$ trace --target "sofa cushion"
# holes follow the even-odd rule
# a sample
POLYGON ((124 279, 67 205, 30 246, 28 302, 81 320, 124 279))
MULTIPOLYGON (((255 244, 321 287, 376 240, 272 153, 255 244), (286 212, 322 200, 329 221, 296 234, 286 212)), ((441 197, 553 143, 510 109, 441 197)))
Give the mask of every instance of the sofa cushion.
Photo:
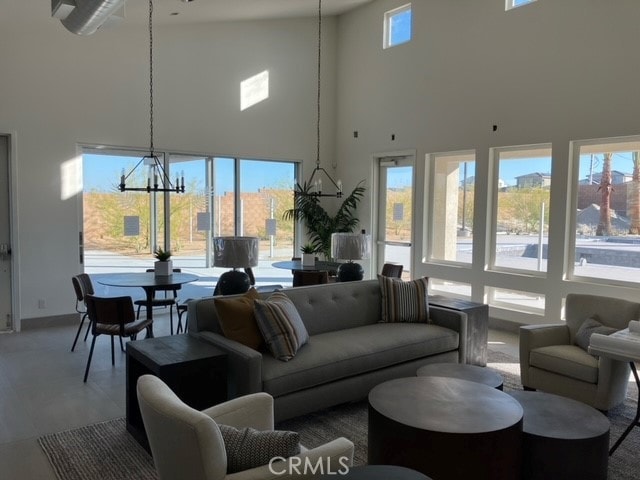
POLYGON ((229 298, 221 297, 215 297, 214 302, 220 326, 225 337, 239 342, 249 347, 257 350, 264 342, 256 321, 254 310, 254 300, 260 298, 255 288, 251 288, 248 292, 243 295, 229 298))
POLYGON ((248 427, 240 429, 226 425, 218 424, 223 439, 227 458, 227 473, 234 473, 268 464, 272 458, 277 457, 287 458, 300 453, 300 437, 297 432, 268 430, 269 431, 261 431, 248 427))
POLYGON ((403 281, 399 279, 378 275, 382 299, 381 322, 428 322, 428 278, 422 278, 410 281, 403 281))
POLYGON ((263 356, 262 370, 263 390, 276 397, 282 395, 409 361, 458 349, 459 339, 458 332, 432 324, 416 323, 377 323, 359 327, 313 335, 305 348, 300 350, 294 359, 286 363, 280 362, 269 356, 263 356))
POLYGON ((574 344, 587 351, 590 343, 591 335, 595 333, 606 335, 609 335, 619 330, 618 329, 606 326, 598 321, 598 317, 594 315, 592 318, 589 318, 584 321, 576 333, 574 340, 574 344))
POLYGON ((598 359, 589 354, 579 347, 574 345, 554 345, 534 349, 530 351, 529 360, 530 366, 586 382, 596 384, 598 380, 598 359))
POLYGON ((301 346, 308 342, 309 338, 306 328, 293 302, 284 294, 277 291, 266 300, 254 300, 256 318, 258 326, 269 349, 274 357, 282 361, 288 361, 294 357, 301 346))

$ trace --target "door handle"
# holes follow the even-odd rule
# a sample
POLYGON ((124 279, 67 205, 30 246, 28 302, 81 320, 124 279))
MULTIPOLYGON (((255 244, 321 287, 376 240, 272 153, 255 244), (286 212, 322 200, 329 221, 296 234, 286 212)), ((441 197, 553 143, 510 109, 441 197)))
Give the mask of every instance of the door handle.
POLYGON ((0 244, 0 259, 3 260, 7 260, 11 253, 11 249, 8 244, 0 244))

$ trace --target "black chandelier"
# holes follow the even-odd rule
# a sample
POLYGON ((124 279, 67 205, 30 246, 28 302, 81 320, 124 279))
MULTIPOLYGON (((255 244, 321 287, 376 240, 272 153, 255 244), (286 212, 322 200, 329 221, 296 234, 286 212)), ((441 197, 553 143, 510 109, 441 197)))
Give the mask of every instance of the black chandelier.
POLYGON ((150 116, 150 142, 149 155, 144 155, 126 176, 124 169, 121 174, 119 188, 121 192, 129 191, 164 192, 185 193, 184 178, 184 173, 180 177, 176 176, 175 184, 172 183, 161 161, 154 153, 153 130, 153 1, 149 0, 149 82, 150 108, 149 112, 150 116), (126 187, 126 181, 141 164, 150 166, 147 178, 147 185, 139 187, 126 187))
POLYGON ((320 114, 321 106, 320 102, 321 98, 321 45, 322 23, 322 0, 318 0, 318 44, 317 67, 317 110, 316 133, 316 164, 308 181, 301 187, 299 185, 295 192, 296 195, 318 197, 331 197, 342 198, 342 182, 339 180, 335 181, 324 168, 320 166, 320 114), (335 193, 329 193, 323 192, 322 173, 326 176, 330 183, 329 187, 335 187, 335 193))

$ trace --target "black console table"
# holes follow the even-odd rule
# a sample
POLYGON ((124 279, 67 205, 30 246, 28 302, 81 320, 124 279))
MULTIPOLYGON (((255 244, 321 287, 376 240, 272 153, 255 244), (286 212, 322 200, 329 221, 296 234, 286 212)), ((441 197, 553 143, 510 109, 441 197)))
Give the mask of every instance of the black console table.
POLYGON ((226 353, 212 345, 192 337, 186 334, 132 341, 127 343, 126 386, 126 419, 127 431, 149 452, 149 446, 139 407, 136 390, 137 380, 141 375, 152 374, 164 381, 177 395, 180 399, 193 408, 201 410, 227 400, 226 353))
POLYGON ((478 303, 439 295, 429 296, 429 304, 462 312, 467 315, 466 363, 482 366, 486 366, 487 362, 488 334, 488 318, 489 308, 487 304, 478 303))

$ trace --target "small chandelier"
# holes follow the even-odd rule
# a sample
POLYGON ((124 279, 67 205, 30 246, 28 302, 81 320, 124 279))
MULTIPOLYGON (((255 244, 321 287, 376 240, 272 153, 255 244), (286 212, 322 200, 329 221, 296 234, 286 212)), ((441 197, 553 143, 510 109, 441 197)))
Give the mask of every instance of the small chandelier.
POLYGON ((317 67, 317 111, 316 134, 316 165, 310 176, 309 180, 297 188, 294 193, 299 196, 320 197, 331 197, 342 198, 342 184, 341 180, 334 181, 327 171, 320 166, 320 115, 321 105, 320 101, 321 97, 321 44, 322 22, 322 0, 318 0, 318 44, 317 67), (327 193, 323 191, 322 174, 323 172, 329 181, 329 187, 335 187, 335 193, 327 193))
POLYGON ((122 192, 129 191, 166 192, 185 193, 184 178, 183 172, 180 178, 176 176, 175 184, 172 183, 164 168, 163 164, 154 153, 153 130, 153 1, 149 0, 149 70, 150 118, 150 142, 149 155, 145 155, 126 175, 123 168, 118 189, 122 192), (137 168, 141 164, 148 165, 149 169, 146 186, 136 187, 126 187, 126 181, 137 168))

